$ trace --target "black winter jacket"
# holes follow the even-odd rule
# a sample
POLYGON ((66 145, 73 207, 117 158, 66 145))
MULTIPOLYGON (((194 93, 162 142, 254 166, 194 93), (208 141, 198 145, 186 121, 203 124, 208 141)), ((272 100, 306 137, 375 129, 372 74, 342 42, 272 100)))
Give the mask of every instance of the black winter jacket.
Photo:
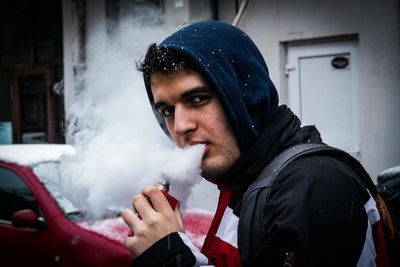
MULTIPOLYGON (((365 188, 358 180, 355 173, 344 163, 334 158, 314 156, 297 160, 289 165, 276 179, 264 211, 265 217, 264 225, 268 233, 255 258, 247 266, 283 266, 285 253, 291 253, 297 266, 370 266, 370 261, 374 262, 373 236, 377 220, 376 207, 365 188)), ((293 145, 308 142, 321 142, 319 134, 315 127, 300 127, 300 120, 285 106, 278 107, 278 94, 270 78, 267 66, 262 55, 248 35, 237 28, 225 23, 213 21, 204 21, 187 26, 168 37, 158 46, 177 51, 191 60, 208 82, 221 103, 239 146, 241 155, 238 161, 224 174, 213 181, 218 184, 233 189, 229 206, 234 212, 235 216, 240 218, 241 199, 246 189, 256 179, 266 165, 283 150, 293 145)), ((192 266, 198 258, 183 241, 178 233, 174 233, 163 238, 134 261, 134 266, 192 266)), ((213 256, 205 251, 210 263, 217 262, 217 266, 225 266, 230 255, 213 256)), ((144 77, 146 87, 150 102, 154 104, 149 77, 144 77)), ((216 238, 208 236, 206 247, 212 247, 216 238)), ((218 221, 211 227, 219 227, 218 221)))
MULTIPOLYGON (((362 184, 353 170, 338 159, 325 156, 311 156, 296 160, 287 166, 278 176, 275 181, 263 213, 265 217, 264 225, 268 233, 263 244, 258 250, 255 257, 249 262, 243 264, 247 266, 283 266, 288 254, 296 266, 354 266, 372 258, 371 250, 362 254, 366 241, 368 225, 368 218, 365 206, 371 199, 366 187, 362 184)), ((270 121, 270 125, 251 148, 244 153, 231 169, 217 180, 227 186, 231 185, 233 189, 233 195, 230 201, 229 206, 240 220, 241 199, 245 190, 254 181, 265 166, 278 154, 285 149, 296 144, 310 142, 321 142, 319 134, 314 127, 300 127, 300 122, 287 107, 281 106, 270 121)), ((136 260, 134 266, 193 266, 196 260, 194 255, 177 234, 171 234, 157 243, 136 260)), ((222 255, 220 260, 213 255, 206 255, 211 263, 217 263, 217 266, 227 266, 223 258, 230 255, 222 255)))

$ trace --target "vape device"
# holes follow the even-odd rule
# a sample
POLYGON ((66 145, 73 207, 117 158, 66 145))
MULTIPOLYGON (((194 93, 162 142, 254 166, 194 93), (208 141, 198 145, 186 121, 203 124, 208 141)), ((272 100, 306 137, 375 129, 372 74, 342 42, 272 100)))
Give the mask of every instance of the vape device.
MULTIPOLYGON (((168 179, 162 178, 160 179, 153 185, 160 189, 162 193, 163 193, 170 205, 173 211, 178 203, 178 200, 174 197, 168 193, 170 188, 170 183, 168 179)), ((128 234, 128 236, 133 236, 133 233, 131 229, 128 234)))
POLYGON ((155 186, 159 188, 163 193, 173 210, 176 206, 178 202, 178 200, 174 197, 168 193, 170 188, 170 183, 168 179, 160 178, 155 184, 155 186))

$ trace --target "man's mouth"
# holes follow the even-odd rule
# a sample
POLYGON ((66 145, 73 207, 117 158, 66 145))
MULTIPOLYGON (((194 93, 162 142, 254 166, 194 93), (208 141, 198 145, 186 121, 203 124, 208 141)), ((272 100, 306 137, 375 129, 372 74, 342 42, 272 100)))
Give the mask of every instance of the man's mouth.
POLYGON ((207 145, 208 142, 204 141, 189 141, 185 144, 185 146, 189 146, 200 145, 198 144, 203 145, 207 145))
POLYGON ((207 141, 189 141, 186 145, 186 146, 203 145, 204 145, 203 158, 204 159, 209 152, 209 151, 211 147, 211 143, 207 141))
POLYGON ((209 152, 209 151, 211 147, 210 143, 208 142, 206 143, 205 144, 203 155, 203 160, 209 152))

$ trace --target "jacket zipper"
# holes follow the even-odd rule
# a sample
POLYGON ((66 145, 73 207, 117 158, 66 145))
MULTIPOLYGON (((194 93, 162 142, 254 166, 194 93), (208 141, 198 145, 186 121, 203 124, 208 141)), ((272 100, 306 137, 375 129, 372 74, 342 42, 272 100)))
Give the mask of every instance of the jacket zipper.
POLYGON ((293 251, 292 253, 287 252, 286 254, 285 252, 285 260, 283 266, 284 267, 294 267, 294 255, 293 251))

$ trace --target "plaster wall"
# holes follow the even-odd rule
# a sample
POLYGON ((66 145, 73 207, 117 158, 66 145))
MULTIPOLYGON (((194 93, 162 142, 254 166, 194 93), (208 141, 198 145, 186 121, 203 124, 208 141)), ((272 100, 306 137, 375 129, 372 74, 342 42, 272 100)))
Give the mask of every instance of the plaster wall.
MULTIPOLYGON (((259 47, 269 66, 270 74, 280 93, 281 103, 286 103, 287 81, 284 69, 286 61, 286 46, 294 42, 313 41, 328 38, 339 38, 350 36, 357 38, 359 46, 359 97, 360 159, 373 178, 384 169, 400 163, 400 79, 399 75, 400 59, 399 0, 350 0, 301 1, 291 0, 249 0, 249 2, 240 27, 250 35, 259 47)), ((64 59, 65 93, 66 109, 74 100, 74 71, 82 62, 82 57, 90 63, 90 53, 85 56, 86 51, 82 51, 82 45, 85 41, 79 29, 79 18, 75 12, 76 0, 63 0, 64 59)), ((157 28, 158 36, 152 41, 159 41, 178 28, 194 20, 211 18, 211 9, 209 1, 185 0, 181 1, 165 0, 163 6, 163 23, 157 28), (184 4, 177 7, 176 2, 181 2, 184 4)), ((86 0, 85 34, 102 27, 106 35, 104 1, 86 0)), ((218 4, 219 18, 231 24, 236 11, 232 0, 220 0, 218 4)))
POLYGON ((376 1, 372 0, 351 0, 302 1, 288 0, 281 1, 271 0, 250 0, 240 28, 247 32, 256 42, 266 59, 272 79, 280 92, 282 104, 286 102, 287 79, 284 75, 284 66, 286 62, 286 44, 294 41, 305 40, 313 40, 328 37, 335 37, 352 35, 358 36, 359 50, 359 84, 360 144, 360 159, 373 178, 385 168, 400 164, 400 88, 399 69, 400 65, 399 16, 399 1, 395 0, 376 1))

